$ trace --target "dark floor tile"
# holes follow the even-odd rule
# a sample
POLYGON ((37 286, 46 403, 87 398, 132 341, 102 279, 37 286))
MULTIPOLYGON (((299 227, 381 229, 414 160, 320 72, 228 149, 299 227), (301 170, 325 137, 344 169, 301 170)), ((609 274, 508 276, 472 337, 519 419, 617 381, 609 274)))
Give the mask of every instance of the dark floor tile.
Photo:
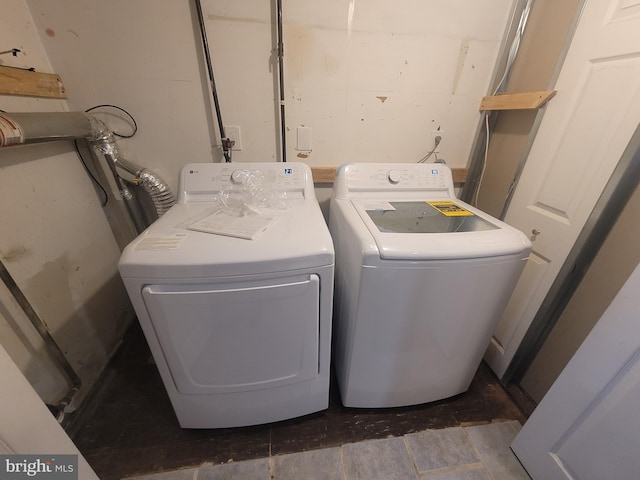
POLYGON ((87 454, 83 453, 86 459, 101 480, 119 480, 123 477, 167 470, 164 466, 164 447, 144 447, 133 449, 108 449, 87 454))
POLYGON ((328 410, 298 418, 261 426, 226 429, 184 429, 180 428, 141 330, 136 323, 127 335, 121 347, 107 367, 96 387, 66 427, 77 446, 103 480, 197 466, 206 463, 223 463, 338 446, 359 441, 401 436, 408 433, 476 423, 487 423, 497 419, 524 420, 523 416, 504 391, 488 367, 481 364, 468 392, 449 399, 417 406, 387 409, 355 409, 342 407, 334 375, 331 384, 328 410))
POLYGON ((502 387, 491 370, 486 364, 482 363, 479 368, 467 392, 457 397, 450 404, 457 422, 461 424, 472 424, 504 419, 517 420, 521 423, 525 422, 526 418, 502 387))
POLYGON ((115 471, 114 464, 118 461, 117 456, 117 452, 109 448, 105 448, 100 450, 96 450, 89 452, 82 451, 85 458, 94 471, 101 480, 114 480, 119 479, 118 473, 115 471))
POLYGON ((262 458, 270 456, 269 428, 265 429, 242 432, 227 432, 217 435, 209 435, 202 438, 184 441, 167 445, 164 457, 164 464, 177 468, 192 467, 207 463, 217 464, 262 458))

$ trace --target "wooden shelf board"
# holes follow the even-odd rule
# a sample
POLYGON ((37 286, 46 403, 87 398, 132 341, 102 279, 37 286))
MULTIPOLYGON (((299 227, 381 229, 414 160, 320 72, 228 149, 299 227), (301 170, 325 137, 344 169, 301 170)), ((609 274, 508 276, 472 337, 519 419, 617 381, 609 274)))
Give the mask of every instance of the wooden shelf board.
MULTIPOLYGON (((337 167, 321 167, 311 167, 314 183, 318 184, 323 183, 332 184, 334 179, 337 167)), ((466 168, 451 168, 454 183, 465 183, 467 177, 468 169, 466 168)))
POLYGON ((551 99, 557 92, 552 90, 550 91, 544 91, 506 94, 484 97, 481 102, 480 111, 497 110, 538 109, 551 99))
POLYGON ((58 75, 54 74, 35 72, 12 67, 0 66, 0 94, 64 99, 68 97, 61 79, 58 75))

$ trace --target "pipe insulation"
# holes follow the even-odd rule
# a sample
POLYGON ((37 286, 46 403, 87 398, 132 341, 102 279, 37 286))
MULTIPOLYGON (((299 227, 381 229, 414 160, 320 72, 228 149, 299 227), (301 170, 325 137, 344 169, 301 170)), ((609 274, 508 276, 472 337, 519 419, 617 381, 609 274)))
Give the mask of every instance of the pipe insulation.
POLYGON ((61 140, 68 140, 91 137, 100 131, 99 121, 83 112, 40 112, 38 113, 0 113, 0 147, 7 147, 11 146, 61 140))

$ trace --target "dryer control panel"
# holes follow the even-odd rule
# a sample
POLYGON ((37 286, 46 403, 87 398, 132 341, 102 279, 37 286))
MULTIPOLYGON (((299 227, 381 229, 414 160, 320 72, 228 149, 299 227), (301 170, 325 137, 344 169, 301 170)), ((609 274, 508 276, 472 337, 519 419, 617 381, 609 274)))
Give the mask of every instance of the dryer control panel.
POLYGON ((216 195, 224 191, 230 191, 245 188, 258 188, 271 189, 286 193, 287 198, 313 198, 315 194, 313 187, 312 175, 308 166, 302 163, 258 162, 249 163, 201 163, 189 164, 182 168, 179 179, 178 202, 183 203, 187 201, 209 201, 216 195))
POLYGON ((365 164, 345 164, 337 170, 334 187, 337 196, 360 192, 379 192, 384 191, 395 192, 410 191, 453 192, 454 186, 451 171, 445 164, 401 164, 397 163, 365 164))

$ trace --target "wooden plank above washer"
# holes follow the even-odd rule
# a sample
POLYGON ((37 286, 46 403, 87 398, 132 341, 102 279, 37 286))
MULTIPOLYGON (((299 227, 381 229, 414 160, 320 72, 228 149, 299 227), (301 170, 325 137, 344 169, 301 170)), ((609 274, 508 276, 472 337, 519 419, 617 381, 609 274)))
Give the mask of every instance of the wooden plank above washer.
MULTIPOLYGON (((317 167, 311 167, 314 183, 326 183, 331 184, 334 180, 337 167, 326 167, 321 166, 317 167)), ((451 169, 454 183, 465 183, 467 177, 468 169, 466 168, 461 168, 455 167, 451 169)))

